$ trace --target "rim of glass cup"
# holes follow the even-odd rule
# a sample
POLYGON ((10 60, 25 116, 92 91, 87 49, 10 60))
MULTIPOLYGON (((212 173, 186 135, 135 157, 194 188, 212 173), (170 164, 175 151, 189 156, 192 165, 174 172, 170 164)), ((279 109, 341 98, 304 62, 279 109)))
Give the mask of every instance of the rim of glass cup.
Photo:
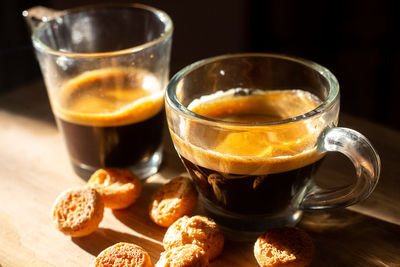
POLYGON ((173 76, 168 84, 166 91, 166 102, 170 107, 185 117, 199 121, 203 123, 214 124, 258 127, 278 125, 301 121, 312 117, 322 113, 331 108, 339 97, 339 84, 335 76, 326 68, 312 61, 300 58, 281 54, 259 53, 243 53, 239 54, 231 54, 218 56, 204 59, 193 63, 185 67, 179 71, 173 76), (203 116, 193 112, 180 103, 176 95, 176 90, 179 83, 183 78, 191 72, 203 66, 216 61, 229 58, 239 58, 242 57, 263 57, 278 58, 298 63, 315 70, 327 80, 329 85, 329 90, 327 98, 319 106, 312 110, 301 115, 283 120, 255 124, 251 123, 235 122, 221 120, 203 116))
MULTIPOLYGON (((89 9, 102 9, 110 7, 123 7, 137 9, 141 9, 146 10, 154 14, 165 26, 164 30, 159 37, 151 41, 135 46, 124 49, 114 51, 91 53, 80 53, 56 50, 46 45, 42 42, 38 36, 39 32, 43 25, 41 24, 33 30, 32 37, 33 43, 36 48, 46 52, 57 56, 61 56, 81 58, 91 58, 109 56, 115 56, 127 54, 139 51, 152 46, 163 41, 172 35, 173 29, 173 24, 171 19, 168 14, 161 10, 147 5, 135 3, 131 4, 109 3, 102 3, 104 4, 87 5, 75 8, 67 9, 61 16, 72 13, 83 11, 89 9)), ((49 21, 58 19, 57 17, 50 20, 49 21)))

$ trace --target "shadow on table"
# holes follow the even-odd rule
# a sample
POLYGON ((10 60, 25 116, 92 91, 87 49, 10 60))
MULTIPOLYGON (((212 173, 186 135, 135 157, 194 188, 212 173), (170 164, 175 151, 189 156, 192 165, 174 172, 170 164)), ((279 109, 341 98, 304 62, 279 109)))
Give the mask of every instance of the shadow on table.
POLYGON ((154 242, 149 239, 144 238, 126 233, 119 232, 111 229, 105 228, 99 228, 93 233, 87 236, 83 237, 72 237, 71 240, 77 245, 84 250, 93 255, 96 256, 102 251, 108 247, 120 242, 124 242, 133 243, 140 246, 145 248, 150 247, 160 246, 159 242, 154 242))
POLYGON ((341 266, 400 266, 400 229, 397 225, 393 224, 356 213, 346 209, 332 209, 334 210, 306 212, 299 226, 307 231, 314 241, 316 249, 316 254, 312 266, 324 266, 328 267, 341 266))
POLYGON ((3 110, 19 115, 29 117, 35 119, 44 121, 55 125, 54 117, 52 113, 45 86, 42 80, 37 80, 39 81, 32 82, 20 88, 11 91, 5 94, 0 95, 0 111, 3 110))
POLYGON ((127 209, 117 210, 113 210, 112 212, 115 217, 125 225, 137 232, 152 239, 157 240, 161 242, 166 230, 166 228, 161 227, 155 224, 150 218, 148 213, 149 211, 149 206, 151 199, 151 197, 156 190, 161 187, 162 183, 152 182, 147 181, 142 184, 142 190, 141 195, 137 201, 127 209))

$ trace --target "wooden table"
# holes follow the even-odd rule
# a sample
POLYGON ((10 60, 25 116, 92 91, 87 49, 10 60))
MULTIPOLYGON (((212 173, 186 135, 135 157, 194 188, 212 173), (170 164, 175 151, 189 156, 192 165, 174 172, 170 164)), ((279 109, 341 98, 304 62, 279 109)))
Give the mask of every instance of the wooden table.
MULTIPOLYGON (((58 194, 67 188, 86 183, 72 172, 62 139, 54 123, 43 84, 37 82, 0 97, 0 266, 88 266, 99 252, 114 243, 123 241, 135 243, 146 249, 155 264, 163 249, 161 242, 166 229, 159 227, 152 223, 147 214, 150 195, 167 180, 184 171, 183 167, 172 147, 169 136, 165 134, 165 160, 160 172, 145 181, 140 199, 128 209, 114 212, 106 208, 104 218, 98 230, 89 236, 81 238, 72 238, 59 233, 51 223, 50 212, 52 204, 58 194)), ((299 226, 310 234, 316 245, 316 256, 311 266, 400 266, 400 132, 349 116, 342 116, 342 126, 348 126, 361 132, 369 138, 381 155, 383 168, 380 182, 373 194, 366 200, 351 208, 318 212, 307 212, 299 226)), ((253 243, 238 243, 227 241, 222 255, 212 262, 210 266, 257 266, 252 251, 253 243)), ((329 155, 324 163, 318 176, 321 183, 328 183, 346 182, 346 174, 353 172, 352 165, 341 156, 329 155)), ((195 213, 202 213, 200 205, 195 213)))

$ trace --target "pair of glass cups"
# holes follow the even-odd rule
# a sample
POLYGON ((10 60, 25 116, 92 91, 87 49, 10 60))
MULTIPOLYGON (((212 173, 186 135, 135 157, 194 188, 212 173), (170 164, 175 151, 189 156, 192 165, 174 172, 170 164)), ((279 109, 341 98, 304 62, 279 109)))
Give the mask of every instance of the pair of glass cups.
POLYGON ((175 148, 198 190, 206 213, 214 219, 228 237, 236 239, 252 238, 268 228, 295 225, 301 218, 302 210, 344 207, 357 203, 370 195, 378 181, 380 170, 379 156, 366 138, 354 130, 337 127, 339 108, 339 84, 329 70, 311 61, 275 54, 246 54, 226 55, 199 61, 181 70, 168 83, 171 43, 173 27, 170 17, 162 11, 143 5, 117 5, 113 4, 58 11, 35 7, 23 13, 32 29, 32 38, 57 124, 64 137, 74 169, 78 175, 86 178, 95 170, 102 167, 119 167, 132 169, 143 179, 157 172, 162 161, 162 130, 164 118, 164 96, 167 122, 175 148), (352 161, 356 170, 356 178, 353 184, 338 188, 321 188, 314 183, 314 176, 326 153, 332 151, 343 153, 352 161), (271 113, 271 106, 275 113, 276 105, 281 112, 301 108, 292 115, 268 121, 253 118, 266 110, 271 113), (310 109, 302 109, 311 99, 318 100, 310 109))

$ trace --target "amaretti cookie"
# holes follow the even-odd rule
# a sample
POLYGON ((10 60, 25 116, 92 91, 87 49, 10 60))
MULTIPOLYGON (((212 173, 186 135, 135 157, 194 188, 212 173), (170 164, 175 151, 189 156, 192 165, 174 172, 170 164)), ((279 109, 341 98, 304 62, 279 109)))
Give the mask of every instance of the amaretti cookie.
POLYGON ((208 254, 209 260, 216 258, 222 251, 224 243, 224 238, 218 226, 212 219, 202 216, 197 215, 192 217, 185 216, 179 219, 170 226, 165 234, 163 241, 165 251, 188 244, 194 244, 200 247, 208 254))
POLYGON ((189 244, 178 247, 176 247, 162 253, 159 260, 154 267, 204 267, 208 266, 209 261, 208 256, 202 248, 196 245, 192 244, 189 244))
POLYGON ((102 196, 104 200, 104 206, 113 209, 122 209, 127 207, 134 203, 140 195, 141 191, 141 181, 135 174, 130 171, 125 169, 113 168, 103 168, 105 169, 100 169, 93 173, 87 183, 88 186, 93 188, 97 190, 102 196))
POLYGON ((58 230, 67 235, 76 237, 88 235, 96 230, 103 217, 104 210, 104 206, 102 197, 95 189, 87 187, 77 187, 68 189, 61 193, 53 204, 52 213, 52 219, 58 230))
POLYGON ((254 246, 254 255, 260 266, 265 267, 305 267, 310 265, 312 261, 315 249, 312 241, 306 232, 298 228, 286 227, 269 230, 260 236, 257 240, 254 246))
POLYGON ((121 242, 107 248, 100 253, 96 258, 92 266, 95 267, 151 267, 152 265, 150 257, 148 253, 141 247, 137 245, 129 243, 121 242))
POLYGON ((190 216, 193 212, 197 203, 197 192, 192 182, 188 177, 178 176, 161 187, 158 191, 153 194, 149 208, 149 217, 157 224, 164 227, 168 227, 178 219, 186 215, 190 216))

